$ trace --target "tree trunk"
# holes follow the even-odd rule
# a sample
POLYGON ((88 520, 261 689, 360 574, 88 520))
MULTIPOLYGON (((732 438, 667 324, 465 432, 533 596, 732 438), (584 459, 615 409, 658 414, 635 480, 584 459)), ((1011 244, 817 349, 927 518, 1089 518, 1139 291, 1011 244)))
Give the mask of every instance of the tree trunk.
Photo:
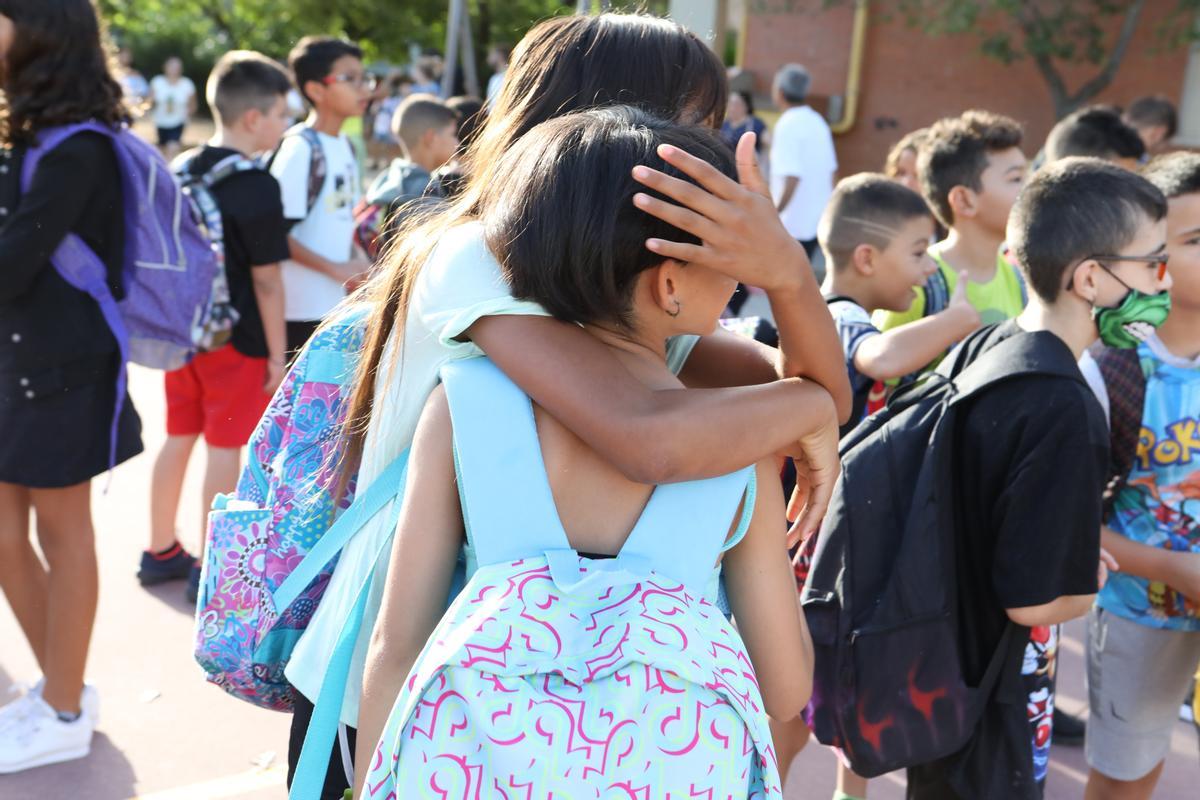
MULTIPOLYGON (((1052 58, 1044 53, 1030 53, 1049 90, 1057 119, 1062 118, 1085 105, 1111 84, 1135 34, 1146 0, 1133 0, 1125 11, 1120 31, 1100 71, 1076 91, 1072 93, 1067 87, 1052 58)), ((1023 17, 1017 17, 1028 40, 1031 28, 1031 22, 1023 17)), ((1036 16, 1036 6, 1031 4, 1027 7, 1036 16)))

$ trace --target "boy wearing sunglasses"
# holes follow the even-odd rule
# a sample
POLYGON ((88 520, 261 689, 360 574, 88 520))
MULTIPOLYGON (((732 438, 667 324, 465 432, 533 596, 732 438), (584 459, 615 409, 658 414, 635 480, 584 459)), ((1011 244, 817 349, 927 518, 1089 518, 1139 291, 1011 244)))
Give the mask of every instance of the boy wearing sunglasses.
POLYGON ((1085 752, 1091 769, 1085 796, 1088 800, 1151 797, 1162 770, 1179 710, 1200 660, 1200 161, 1200 154, 1178 153, 1155 159, 1142 174, 1168 197, 1166 251, 1170 257, 1170 278, 1165 277, 1166 255, 1102 262, 1132 287, 1152 283, 1171 285, 1170 300, 1132 288, 1119 307, 1100 320, 1106 348, 1080 363, 1110 418, 1113 466, 1102 541, 1121 566, 1102 590, 1089 617, 1087 662, 1091 713, 1085 752), (1140 342, 1126 336, 1168 309, 1171 316, 1153 333, 1140 342))
POLYGON ((354 209, 362 194, 361 174, 354 147, 342 130, 347 120, 363 115, 371 96, 373 80, 364 69, 361 50, 351 42, 329 37, 304 37, 288 55, 296 86, 312 110, 307 120, 288 132, 269 165, 280 186, 284 214, 291 227, 289 237, 290 259, 283 263, 288 355, 293 358, 323 319, 364 276, 371 263, 354 249, 354 209))
POLYGON ((1027 357, 1057 366, 1056 374, 1031 374, 1014 367, 1013 376, 971 400, 960 413, 953 454, 957 477, 954 487, 962 667, 968 685, 978 685, 991 663, 1001 670, 997 689, 987 701, 971 743, 957 754, 908 770, 908 798, 966 798, 973 800, 1039 800, 1044 793, 1054 708, 1055 626, 1088 613, 1097 591, 1100 554, 1101 495, 1107 470, 1108 438, 1102 409, 1075 364, 1097 340, 1125 343, 1151 333, 1163 319, 1161 295, 1171 284, 1163 270, 1167 204, 1161 192, 1142 177, 1097 159, 1069 158, 1046 167, 1031 178, 1017 199, 1008 222, 1007 239, 1030 287, 1028 307, 1015 319, 976 331, 949 356, 948 372, 955 377, 1001 342, 1023 336, 1027 357), (1043 682, 1031 694, 1031 679, 1043 682))

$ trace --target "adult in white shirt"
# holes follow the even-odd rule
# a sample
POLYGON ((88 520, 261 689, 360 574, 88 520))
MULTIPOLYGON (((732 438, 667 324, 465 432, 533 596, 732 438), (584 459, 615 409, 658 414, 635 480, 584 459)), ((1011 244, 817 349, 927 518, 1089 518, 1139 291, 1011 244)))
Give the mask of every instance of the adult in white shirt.
POLYGON ((488 53, 487 63, 493 70, 493 74, 489 80, 486 95, 486 108, 490 111, 494 106, 497 98, 502 88, 511 56, 512 46, 505 44, 494 44, 488 53))
POLYGON ((189 119, 196 111, 196 90, 192 81, 183 74, 183 66, 179 57, 171 57, 164 63, 164 73, 154 78, 150 84, 153 118, 157 131, 159 145, 169 160, 180 152, 184 130, 189 119))
POLYGON ((801 65, 789 64, 778 70, 773 83, 773 98, 776 105, 784 110, 773 131, 770 159, 772 195, 784 226, 793 237, 802 243, 811 259, 816 251, 818 221, 833 191, 835 174, 838 166, 830 128, 823 118, 805 102, 811 82, 810 73, 801 65))

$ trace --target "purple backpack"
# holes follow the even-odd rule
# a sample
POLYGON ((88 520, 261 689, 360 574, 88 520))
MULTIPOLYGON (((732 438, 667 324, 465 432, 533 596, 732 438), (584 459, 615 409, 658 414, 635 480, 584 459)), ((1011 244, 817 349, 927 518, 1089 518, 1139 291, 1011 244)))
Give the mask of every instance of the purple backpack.
POLYGON ((115 129, 94 121, 41 130, 25 156, 21 178, 22 191, 28 191, 40 159, 64 141, 79 132, 90 131, 107 136, 113 145, 121 178, 125 227, 125 252, 121 271, 124 299, 117 301, 109 288, 105 263, 76 235, 69 232, 49 259, 58 273, 72 286, 86 293, 96 301, 118 344, 121 358, 111 432, 110 464, 115 462, 117 426, 127 390, 126 362, 131 361, 149 367, 167 370, 183 367, 195 352, 197 339, 204 327, 218 262, 213 246, 198 226, 190 202, 183 196, 168 166, 157 150, 124 126, 115 129))

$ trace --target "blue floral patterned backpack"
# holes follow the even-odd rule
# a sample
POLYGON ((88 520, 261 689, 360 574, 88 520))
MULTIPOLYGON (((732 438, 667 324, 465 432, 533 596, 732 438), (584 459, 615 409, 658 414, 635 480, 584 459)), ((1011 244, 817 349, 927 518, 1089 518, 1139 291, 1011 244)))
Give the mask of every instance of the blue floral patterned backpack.
POLYGON ((234 494, 216 496, 209 518, 206 551, 196 615, 195 656, 210 680, 235 696, 262 707, 291 712, 294 696, 283 672, 296 642, 314 615, 344 543, 402 489, 406 455, 389 466, 362 497, 356 498, 354 480, 337 496, 340 475, 337 451, 353 377, 365 336, 366 309, 349 308, 319 330, 302 351, 273 398, 249 442, 250 455, 234 494))

